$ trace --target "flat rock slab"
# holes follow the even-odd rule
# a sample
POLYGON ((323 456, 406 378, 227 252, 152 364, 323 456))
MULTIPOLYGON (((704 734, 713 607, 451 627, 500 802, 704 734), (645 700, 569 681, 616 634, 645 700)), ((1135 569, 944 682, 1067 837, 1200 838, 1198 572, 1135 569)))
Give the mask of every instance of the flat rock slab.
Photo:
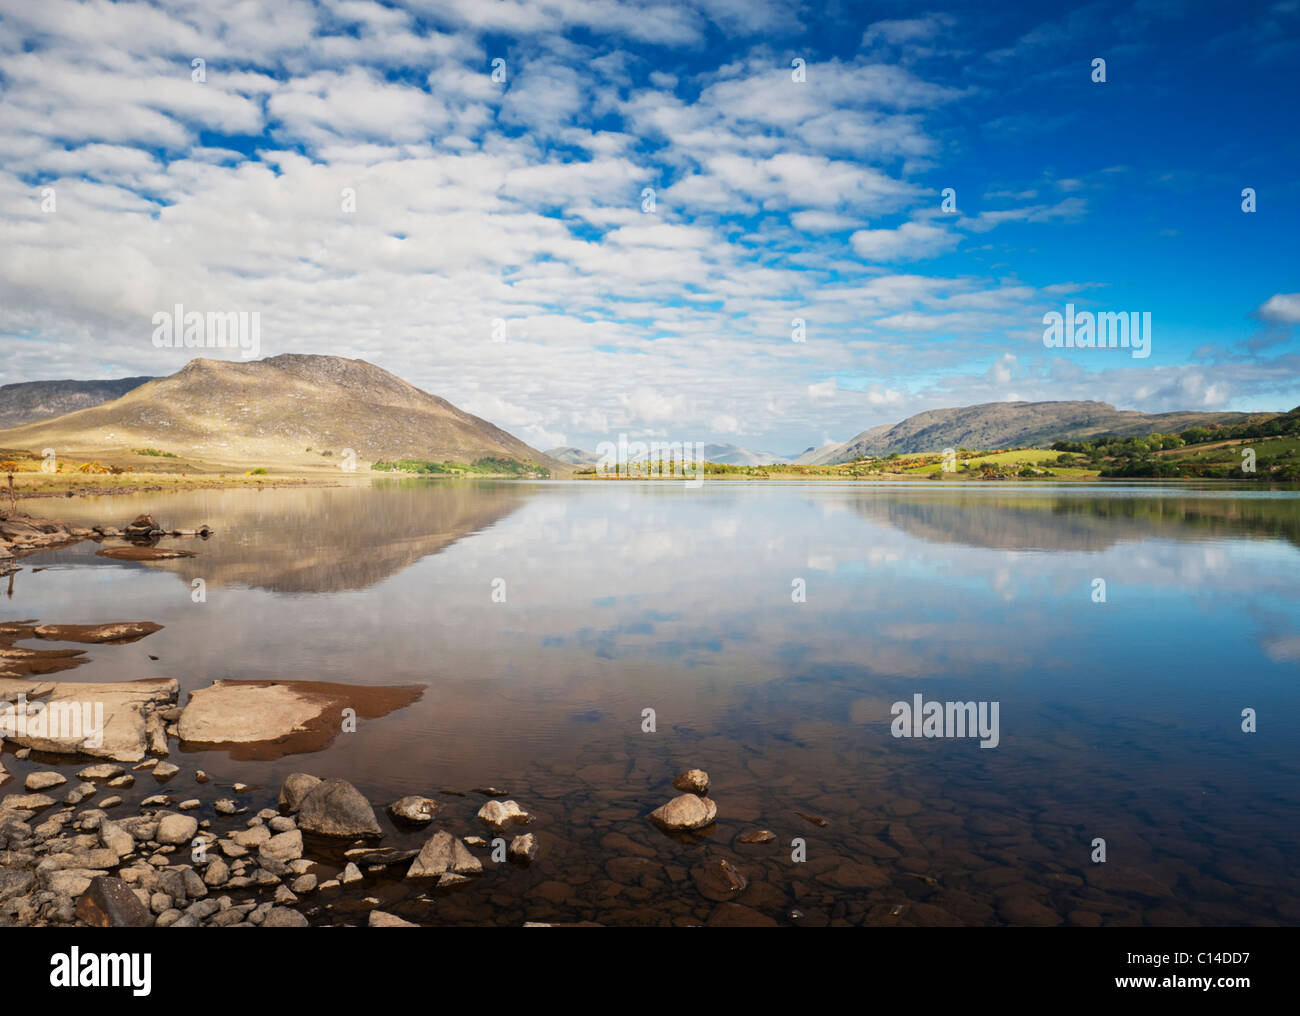
POLYGON ((103 556, 111 559, 140 562, 197 557, 195 552, 176 549, 156 547, 145 545, 130 545, 126 546, 104 548, 97 552, 97 556, 103 556))
POLYGON ((54 641, 99 644, 108 643, 128 643, 136 641, 163 628, 163 626, 152 622, 116 622, 99 625, 35 625, 32 630, 34 637, 41 639, 54 641))
POLYGON ((178 735, 184 743, 225 747, 237 759, 273 760, 290 754, 317 751, 330 744, 341 728, 341 711, 351 707, 360 717, 377 718, 413 702, 421 696, 422 688, 352 685, 310 681, 286 682, 263 680, 224 680, 192 693, 178 723, 178 735))
POLYGON ((177 680, 161 678, 112 683, 49 682, 26 679, 0 678, 0 733, 7 740, 35 750, 61 754, 81 754, 123 762, 140 762, 148 751, 147 718, 157 707, 174 702, 179 692, 177 680), (26 696, 27 713, 24 717, 15 707, 20 695, 26 696), (45 706, 37 716, 31 707, 38 699, 45 706))

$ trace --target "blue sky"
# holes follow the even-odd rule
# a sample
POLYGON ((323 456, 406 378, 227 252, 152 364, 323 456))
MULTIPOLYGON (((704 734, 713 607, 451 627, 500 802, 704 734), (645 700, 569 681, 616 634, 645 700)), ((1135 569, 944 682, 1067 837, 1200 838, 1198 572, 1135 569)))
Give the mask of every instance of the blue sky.
POLYGON ((1300 157, 1300 0, 1253 4, 1130 2, 1058 5, 783 3, 772 0, 700 0, 696 2, 283 0, 259 3, 0 1, 0 381, 173 373, 194 351, 154 348, 152 315, 162 308, 260 312, 262 353, 315 352, 366 358, 544 448, 631 436, 727 442, 786 455, 930 408, 1015 399, 1096 399, 1135 409, 1288 409, 1300 403, 1300 157), (1153 354, 1043 348, 1043 315, 1069 303, 1082 310, 1151 312, 1153 354), (1245 187, 1256 191, 1256 212, 1241 210, 1245 187), (1105 82, 1093 82, 1093 60, 1105 59, 1105 82), (955 212, 942 209, 943 189, 955 190, 955 212))

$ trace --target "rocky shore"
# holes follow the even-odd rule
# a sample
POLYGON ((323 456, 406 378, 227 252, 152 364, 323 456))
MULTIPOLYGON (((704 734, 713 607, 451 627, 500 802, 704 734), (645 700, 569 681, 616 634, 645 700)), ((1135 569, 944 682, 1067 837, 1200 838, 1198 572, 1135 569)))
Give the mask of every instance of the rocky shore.
MULTIPOLYGON (((426 886, 428 892, 447 891, 481 877, 495 864, 528 865, 538 854, 537 836, 519 829, 534 819, 514 801, 487 800, 477 816, 489 839, 437 831, 419 851, 378 847, 382 831, 370 802, 347 781, 294 773, 283 782, 277 809, 266 808, 245 819, 249 810, 239 799, 252 788, 237 786, 213 805, 218 819, 200 819, 191 814, 202 806, 198 797, 176 801, 184 793, 158 793, 145 798, 138 814, 118 816, 121 798, 112 791, 134 785, 137 771, 169 790, 178 768, 151 759, 132 769, 101 763, 80 768, 71 782, 60 772, 33 772, 26 777, 24 791, 0 798, 0 925, 131 927, 259 926, 280 927, 353 923, 330 918, 330 895, 380 874, 392 874, 426 886)), ((394 819, 415 827, 431 824, 442 806, 433 799, 406 797, 389 806, 394 819)), ((365 921, 371 926, 416 926, 381 909, 373 898, 365 921)), ((209 781, 197 770, 190 775, 200 785, 209 781)))
POLYGON ((72 525, 61 520, 38 517, 16 510, 0 511, 0 576, 6 576, 20 570, 16 560, 36 552, 70 545, 86 540, 110 541, 101 554, 132 560, 146 560, 164 556, 193 556, 193 552, 170 550, 156 546, 165 537, 196 537, 207 539, 214 531, 205 525, 193 530, 167 530, 160 526, 148 515, 141 515, 125 526, 101 525, 90 527, 72 525))

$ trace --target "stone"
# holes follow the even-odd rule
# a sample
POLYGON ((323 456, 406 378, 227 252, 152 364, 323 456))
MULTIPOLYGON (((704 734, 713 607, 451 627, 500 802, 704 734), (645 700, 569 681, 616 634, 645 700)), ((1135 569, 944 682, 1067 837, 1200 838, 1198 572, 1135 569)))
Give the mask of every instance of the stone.
POLYGON ((108 876, 95 876, 77 901, 77 916, 93 928, 146 928, 153 923, 153 918, 148 909, 121 879, 108 876))
POLYGON ((104 847, 114 852, 119 858, 124 857, 134 852, 135 848, 135 841, 132 835, 115 822, 105 819, 100 822, 98 831, 100 841, 104 847))
POLYGON ((88 733, 82 724, 51 724, 49 730, 16 734, 6 732, 6 739, 35 750, 67 755, 83 754, 116 762, 138 763, 145 758, 147 746, 146 717, 160 704, 174 700, 178 693, 178 682, 172 679, 154 678, 123 682, 86 683, 25 678, 0 678, 0 699, 16 701, 19 694, 25 695, 28 701, 43 700, 48 710, 56 706, 64 710, 83 711, 87 703, 94 703, 97 712, 102 703, 102 730, 96 721, 94 732, 88 733))
POLYGON ((204 870, 202 878, 205 885, 215 888, 223 885, 230 880, 230 869, 226 862, 220 857, 214 857, 208 863, 204 870))
POLYGON ((348 862, 340 876, 339 880, 342 885, 349 885, 354 884, 363 880, 363 876, 360 870, 355 863, 348 862))
POLYGON ((88 644, 127 643, 136 641, 163 628, 163 626, 149 622, 119 622, 96 625, 38 625, 33 630, 36 637, 40 639, 88 644))
POLYGON ((718 902, 734 899, 746 890, 749 884, 745 876, 729 860, 716 858, 702 861, 693 869, 692 874, 697 888, 705 898, 718 902))
POLYGON ((394 915, 378 910, 372 910, 369 915, 368 922, 368 927, 420 927, 416 924, 402 919, 394 915))
POLYGON ((40 794, 29 794, 27 795, 9 795, 0 800, 0 810, 26 810, 37 811, 52 806, 56 803, 54 799, 48 796, 40 794))
POLYGON ((691 794, 683 794, 652 812, 649 817, 655 823, 665 829, 675 831, 702 829, 715 821, 718 809, 712 800, 691 794))
POLYGON ((478 811, 477 817, 495 831, 500 832, 505 830, 508 826, 526 824, 532 821, 532 816, 525 811, 513 800, 504 801, 493 799, 485 803, 478 811))
POLYGON ((389 813, 395 820, 414 825, 426 825, 434 819, 441 807, 440 803, 430 798, 418 796, 406 796, 394 802, 388 806, 389 813))
POLYGON ((369 802, 348 781, 334 778, 324 781, 310 790, 299 808, 298 823, 301 830, 322 835, 338 837, 379 836, 382 832, 369 802))
POLYGON ((259 846, 259 859, 264 862, 268 857, 286 864, 290 861, 303 857, 303 840, 301 832, 297 829, 271 836, 259 846))
POLYGON ((450 873, 462 875, 481 874, 482 864, 461 841, 446 831, 441 831, 429 840, 412 863, 407 873, 407 878, 428 878, 450 873))
POLYGON ((772 842, 776 839, 775 833, 769 830, 763 829, 764 830, 747 831, 737 836, 737 842, 745 844, 764 844, 772 842))
POLYGON ((27 775, 24 783, 25 789, 31 792, 38 792, 62 785, 67 782, 66 777, 56 772, 34 772, 27 775))
POLYGON ((180 771, 180 767, 174 764, 166 762, 158 762, 153 769, 153 776, 161 782, 175 775, 180 771))
POLYGON ((201 803, 199 799, 189 799, 178 804, 179 809, 186 811, 195 810, 201 807, 201 803))
POLYGON ((176 814, 169 814, 159 820, 156 836, 157 842, 167 845, 178 845, 190 843, 198 831, 198 822, 193 817, 176 814))
POLYGON ((322 782, 319 778, 305 773, 291 773, 284 781, 279 797, 279 806, 282 811, 292 813, 297 811, 306 795, 322 782))
POLYGON ((525 865, 532 862, 537 854, 538 846, 535 834, 527 833, 514 838, 510 844, 508 853, 511 861, 516 863, 525 865))
POLYGON ((709 785, 709 778, 705 771, 698 769, 690 769, 676 778, 672 784, 675 789, 685 792, 692 793, 702 796, 708 793, 709 785))
POLYGON ((233 815, 237 813, 238 809, 238 805, 234 801, 227 799, 222 799, 214 802, 214 810, 217 814, 224 815, 233 815))
POLYGON ((261 927, 308 927, 307 918, 297 911, 284 907, 272 907, 266 914, 261 923, 261 927))
POLYGON ((293 881, 291 885, 292 891, 297 894, 305 894, 314 890, 317 886, 318 880, 314 874, 303 874, 293 881))

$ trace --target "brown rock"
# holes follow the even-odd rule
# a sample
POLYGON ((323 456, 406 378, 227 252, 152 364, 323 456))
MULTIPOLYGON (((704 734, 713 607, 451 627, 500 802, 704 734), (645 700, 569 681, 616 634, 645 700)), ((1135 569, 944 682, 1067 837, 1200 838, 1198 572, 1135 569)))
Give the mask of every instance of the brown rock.
POLYGON ((127 884, 117 877, 99 876, 92 879, 88 888, 78 900, 75 911, 78 918, 95 927, 147 927, 153 925, 153 919, 148 910, 127 884))

